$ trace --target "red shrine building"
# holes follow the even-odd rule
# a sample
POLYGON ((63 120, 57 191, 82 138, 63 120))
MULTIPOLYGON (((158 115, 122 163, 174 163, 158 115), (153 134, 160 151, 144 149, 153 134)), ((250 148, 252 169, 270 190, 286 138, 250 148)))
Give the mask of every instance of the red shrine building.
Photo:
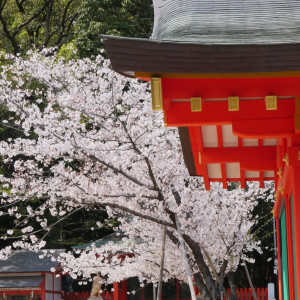
POLYGON ((262 188, 265 180, 274 180, 276 187, 274 213, 277 229, 277 235, 279 271, 279 292, 281 300, 300 300, 300 216, 300 135, 300 1, 286 0, 267 0, 263 1, 253 0, 238 1, 234 0, 153 0, 155 16, 152 39, 140 39, 106 36, 102 37, 114 70, 124 75, 151 81, 153 109, 163 111, 165 126, 178 126, 185 160, 191 176, 203 176, 206 188, 210 189, 210 182, 217 181, 222 182, 225 189, 229 181, 238 181, 244 188, 247 181, 259 181, 262 188))
MULTIPOLYGON (((32 251, 16 251, 6 260, 0 260, 0 296, 2 300, 60 300, 62 297, 62 290, 61 277, 55 276, 60 273, 60 263, 56 261, 52 261, 51 257, 45 257, 41 260, 40 256, 43 255, 43 251, 34 252, 32 251)), ((57 256, 66 250, 50 250, 54 251, 52 255, 57 256)))

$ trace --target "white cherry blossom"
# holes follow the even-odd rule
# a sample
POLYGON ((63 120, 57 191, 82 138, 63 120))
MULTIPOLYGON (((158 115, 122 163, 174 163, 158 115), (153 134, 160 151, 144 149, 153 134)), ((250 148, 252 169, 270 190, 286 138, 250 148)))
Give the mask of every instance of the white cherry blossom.
POLYGON ((119 220, 119 227, 127 236, 122 245, 108 244, 98 249, 93 247, 79 254, 67 252, 60 258, 66 271, 74 277, 81 276, 88 279, 91 274, 100 272, 109 282, 118 281, 133 276, 139 276, 141 281, 158 282, 163 225, 167 226, 167 235, 164 280, 175 277, 181 280, 186 280, 174 217, 178 216, 186 245, 190 265, 198 287, 208 299, 217 299, 219 285, 214 272, 228 274, 236 269, 242 258, 246 260, 248 251, 260 250, 259 244, 250 233, 250 228, 256 222, 251 213, 257 204, 258 194, 262 195, 272 189, 271 183, 266 190, 259 190, 256 184, 250 183, 246 192, 237 187, 232 191, 223 190, 220 184, 213 184, 209 192, 204 190, 202 179, 190 177, 183 160, 177 129, 163 127, 162 115, 152 112, 149 85, 134 79, 128 79, 111 71, 108 61, 100 57, 66 62, 54 56, 32 53, 26 58, 7 56, 11 63, 3 67, 0 77, 0 103, 13 113, 2 125, 15 128, 20 133, 19 137, 0 142, 0 154, 5 164, 13 165, 13 176, 0 176, 2 188, 1 214, 16 215, 16 228, 21 229, 22 235, 17 238, 10 229, 2 238, 13 240, 12 246, 0 250, 0 259, 5 259, 14 248, 24 248, 37 251, 46 245, 42 238, 55 225, 79 209, 106 209, 110 217, 119 220), (40 199, 41 203, 37 208, 27 203, 33 199, 40 199), (56 218, 54 225, 45 216, 46 211, 56 218), (36 229, 27 223, 33 217, 39 225, 36 229), (26 207, 25 211, 19 211, 20 204, 26 207), (121 252, 129 255, 120 256, 121 252))

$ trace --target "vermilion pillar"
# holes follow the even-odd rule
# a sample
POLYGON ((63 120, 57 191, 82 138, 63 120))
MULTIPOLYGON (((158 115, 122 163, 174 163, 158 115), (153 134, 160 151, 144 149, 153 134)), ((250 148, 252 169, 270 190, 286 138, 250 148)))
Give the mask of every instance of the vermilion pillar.
POLYGON ((279 216, 275 217, 277 231, 276 229, 277 248, 277 250, 278 256, 277 254, 278 264, 278 289, 279 295, 282 295, 283 288, 282 285, 282 280, 281 276, 282 272, 281 267, 281 256, 279 255, 281 251, 280 236, 279 227, 280 229, 279 222, 279 216))
POLYGON ((295 300, 295 295, 294 290, 295 292, 294 285, 294 269, 293 248, 293 239, 292 228, 291 207, 291 200, 289 195, 285 196, 286 201, 285 199, 286 227, 287 246, 288 266, 288 276, 289 280, 288 284, 289 288, 289 299, 291 300, 295 300))
POLYGON ((119 300, 119 284, 118 282, 114 282, 113 285, 114 291, 113 296, 113 300, 119 300))
POLYGON ((292 207, 293 209, 292 214, 293 228, 293 236, 294 240, 293 245, 293 256, 295 261, 294 266, 295 293, 297 298, 297 300, 300 295, 300 272, 299 274, 300 266, 300 166, 292 167, 292 198, 292 207))

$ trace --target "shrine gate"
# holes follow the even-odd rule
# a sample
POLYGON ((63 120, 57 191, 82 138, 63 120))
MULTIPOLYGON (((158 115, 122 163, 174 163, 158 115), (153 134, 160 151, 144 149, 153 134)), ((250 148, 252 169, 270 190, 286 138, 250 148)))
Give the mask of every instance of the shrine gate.
POLYGON ((124 75, 151 81, 153 109, 163 111, 165 126, 178 126, 185 160, 191 176, 203 176, 206 188, 210 189, 210 182, 220 181, 226 189, 228 181, 239 181, 244 188, 247 181, 259 181, 262 188, 265 180, 274 180, 276 187, 274 213, 277 229, 277 235, 279 270, 279 292, 281 300, 296 300, 300 294, 300 214, 300 7, 300 1, 286 0, 245 1, 227 0, 154 0, 155 18, 152 39, 140 39, 106 36, 102 37, 114 70, 124 75))

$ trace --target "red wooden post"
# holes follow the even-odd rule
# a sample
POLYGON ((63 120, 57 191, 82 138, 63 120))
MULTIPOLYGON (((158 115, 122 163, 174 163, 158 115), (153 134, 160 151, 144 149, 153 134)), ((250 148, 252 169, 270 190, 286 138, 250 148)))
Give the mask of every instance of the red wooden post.
POLYGON ((45 276, 42 284, 41 287, 41 300, 45 300, 45 276))
POLYGON ((127 300, 127 282, 128 281, 124 280, 122 281, 121 282, 121 293, 120 298, 122 298, 118 300, 127 300))
POLYGON ((262 298, 263 295, 262 289, 263 290, 264 289, 258 288, 257 287, 256 295, 257 293, 258 300, 263 300, 263 296, 262 298))
POLYGON ((244 295, 243 290, 241 287, 238 291, 238 300, 242 300, 244 295))
POLYGON ((245 297, 248 297, 248 290, 249 289, 245 288, 243 290, 243 298, 242 299, 244 300, 245 297))
POLYGON ((228 296, 232 295, 231 294, 231 290, 232 289, 228 288, 227 291, 228 296))
POLYGON ((113 300, 118 300, 119 297, 118 292, 118 282, 114 282, 113 285, 114 292, 113 293, 113 300))
POLYGON ((293 234, 292 223, 291 206, 291 202, 290 195, 286 194, 285 193, 285 198, 286 218, 286 225, 287 243, 288 263, 288 268, 289 288, 289 300, 295 300, 294 285, 294 269, 293 248, 293 239, 292 232, 293 234))
POLYGON ((248 295, 248 299, 252 299, 252 289, 250 288, 249 287, 247 293, 248 295))
POLYGON ((144 288, 142 286, 141 292, 142 296, 142 300, 144 300, 144 288))
POLYGON ((282 300, 282 290, 283 292, 282 285, 282 278, 281 261, 281 257, 280 255, 281 251, 280 236, 279 227, 280 229, 279 215, 276 215, 275 218, 276 223, 276 227, 277 251, 278 269, 278 284, 279 300, 282 300))
POLYGON ((300 266, 300 219, 299 221, 300 210, 300 167, 293 167, 292 172, 293 170, 292 181, 293 200, 294 232, 295 256, 295 268, 297 271, 296 281, 296 285, 295 289, 299 299, 300 293, 300 272, 299 274, 300 266))

